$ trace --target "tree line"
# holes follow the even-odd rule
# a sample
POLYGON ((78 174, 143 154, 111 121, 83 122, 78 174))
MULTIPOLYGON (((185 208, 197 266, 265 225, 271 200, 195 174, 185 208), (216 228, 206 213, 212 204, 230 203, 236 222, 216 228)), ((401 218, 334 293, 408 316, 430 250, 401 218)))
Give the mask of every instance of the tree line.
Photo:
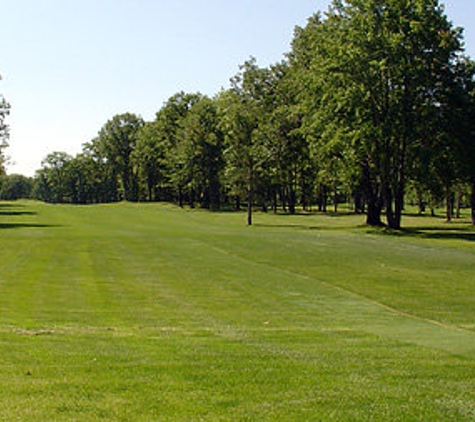
POLYGON ((196 93, 179 92, 166 101, 149 123, 134 113, 114 115, 100 130, 96 138, 83 145, 83 151, 74 157, 62 152, 53 152, 46 157, 33 180, 16 176, 8 176, 3 183, 3 195, 13 195, 16 187, 41 200, 58 203, 91 204, 118 201, 164 201, 216 210, 222 208, 247 209, 247 223, 251 225, 253 208, 294 213, 299 208, 325 210, 349 201, 356 212, 366 213, 366 223, 400 229, 402 215, 407 199, 417 202, 421 210, 445 202, 447 220, 451 219, 463 203, 470 205, 475 225, 475 64, 463 51, 463 31, 450 22, 438 0, 334 0, 326 13, 313 15, 304 27, 296 27, 290 51, 281 62, 262 68, 254 57, 242 64, 228 87, 211 97, 196 93))

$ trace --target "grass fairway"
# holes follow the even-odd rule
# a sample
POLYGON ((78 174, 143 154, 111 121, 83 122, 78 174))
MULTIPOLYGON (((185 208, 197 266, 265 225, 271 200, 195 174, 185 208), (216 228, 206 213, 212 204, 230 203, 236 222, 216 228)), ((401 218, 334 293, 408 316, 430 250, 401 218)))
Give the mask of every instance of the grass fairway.
POLYGON ((299 216, 256 215, 256 226, 244 227, 244 215, 183 210, 168 205, 120 204, 84 207, 46 205, 32 202, 0 203, 0 420, 42 421, 99 420, 143 421, 252 420, 258 421, 351 420, 400 421, 475 420, 475 231, 464 222, 449 224, 426 217, 407 217, 404 222, 408 230, 396 235, 362 227, 362 216, 303 215, 299 216))

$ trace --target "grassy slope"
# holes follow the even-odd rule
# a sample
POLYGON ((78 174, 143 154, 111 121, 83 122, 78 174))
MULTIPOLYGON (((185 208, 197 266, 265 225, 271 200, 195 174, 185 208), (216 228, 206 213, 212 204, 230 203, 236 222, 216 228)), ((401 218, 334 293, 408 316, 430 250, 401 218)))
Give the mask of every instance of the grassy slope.
POLYGON ((179 210, 171 206, 124 204, 90 207, 53 206, 34 203, 0 204, 0 409, 0 420, 370 420, 473 420, 475 416, 475 276, 475 231, 462 224, 441 224, 430 218, 407 218, 408 231, 402 235, 390 235, 360 227, 361 216, 257 216, 255 227, 245 228, 242 215, 179 210))

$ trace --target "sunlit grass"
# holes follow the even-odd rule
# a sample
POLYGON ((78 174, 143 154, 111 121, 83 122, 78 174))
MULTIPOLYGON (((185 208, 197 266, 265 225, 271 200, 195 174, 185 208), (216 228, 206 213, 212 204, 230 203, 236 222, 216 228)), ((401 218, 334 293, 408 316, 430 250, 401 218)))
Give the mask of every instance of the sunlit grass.
POLYGON ((153 204, 119 204, 88 207, 56 206, 24 202, 0 205, 0 384, 0 420, 437 420, 474 420, 475 412, 473 385, 475 374, 475 232, 465 220, 449 224, 427 217, 407 216, 403 233, 366 229, 362 215, 256 215, 254 227, 245 227, 243 214, 205 212, 153 204))

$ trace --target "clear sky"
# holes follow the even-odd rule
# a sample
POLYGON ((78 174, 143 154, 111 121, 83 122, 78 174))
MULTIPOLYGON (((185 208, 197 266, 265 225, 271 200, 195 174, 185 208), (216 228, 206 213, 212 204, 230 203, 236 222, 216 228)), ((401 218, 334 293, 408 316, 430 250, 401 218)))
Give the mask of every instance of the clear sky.
MULTIPOLYGON (((6 152, 11 157, 8 173, 34 174, 47 154, 54 151, 64 151, 74 155, 82 150, 82 144, 91 140, 108 120, 118 113, 133 112, 150 121, 170 96, 181 90, 212 95, 227 87, 229 79, 237 72, 239 65, 253 55, 263 67, 279 61, 289 49, 295 25, 303 26, 313 13, 326 10, 331 0, 0 0, 0 73, 4 79, 0 82, 0 91, 13 106, 8 121, 11 129, 10 146, 6 152)), ((446 0, 446 12, 455 25, 464 27, 468 54, 475 58, 475 0, 446 0)))

